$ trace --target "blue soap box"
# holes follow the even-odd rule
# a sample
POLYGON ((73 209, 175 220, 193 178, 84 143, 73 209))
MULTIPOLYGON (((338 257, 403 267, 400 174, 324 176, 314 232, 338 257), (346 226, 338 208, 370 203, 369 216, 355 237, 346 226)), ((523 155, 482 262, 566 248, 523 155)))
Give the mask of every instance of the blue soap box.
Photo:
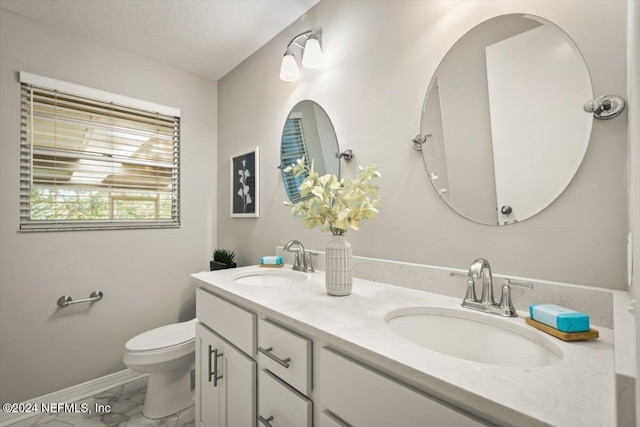
POLYGON ((552 304, 531 304, 529 308, 531 320, 532 319, 563 332, 581 332, 590 331, 589 316, 583 313, 572 310, 567 308, 552 304))
POLYGON ((284 262, 282 256, 263 256, 260 261, 261 265, 280 265, 284 262))

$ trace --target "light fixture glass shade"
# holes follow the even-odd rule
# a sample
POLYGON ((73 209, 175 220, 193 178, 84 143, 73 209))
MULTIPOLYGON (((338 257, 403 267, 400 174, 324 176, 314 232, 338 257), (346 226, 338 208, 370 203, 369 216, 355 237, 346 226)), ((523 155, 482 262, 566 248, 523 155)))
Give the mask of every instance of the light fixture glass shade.
POLYGON ((298 80, 300 77, 300 71, 298 67, 294 56, 292 52, 288 49, 283 57, 282 62, 280 73, 280 79, 289 82, 298 80))
POLYGON ((312 35, 307 41, 305 45, 302 61, 302 65, 306 68, 314 69, 315 68, 320 68, 324 66, 324 56, 318 40, 312 35))

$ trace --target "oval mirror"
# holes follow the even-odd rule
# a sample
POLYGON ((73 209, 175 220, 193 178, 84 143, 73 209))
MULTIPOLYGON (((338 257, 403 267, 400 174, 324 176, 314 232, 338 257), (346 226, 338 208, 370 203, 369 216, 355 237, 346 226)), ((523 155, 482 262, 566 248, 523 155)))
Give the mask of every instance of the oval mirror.
POLYGON ((306 176, 293 177, 293 173, 284 172, 284 168, 294 163, 303 156, 314 164, 314 170, 321 175, 329 173, 339 177, 340 169, 338 142, 332 123, 324 109, 318 104, 310 100, 303 100, 295 105, 290 112, 285 122, 281 139, 281 167, 284 186, 290 201, 295 203, 300 200, 299 186, 306 176))
POLYGON ((593 116, 584 112, 581 106, 593 97, 591 81, 584 59, 575 44, 559 27, 540 17, 522 14, 509 14, 490 19, 473 28, 454 44, 439 65, 432 79, 424 102, 421 121, 422 153, 429 179, 442 199, 459 214, 475 222, 492 225, 512 224, 532 217, 550 205, 567 187, 582 162, 589 142, 593 116))

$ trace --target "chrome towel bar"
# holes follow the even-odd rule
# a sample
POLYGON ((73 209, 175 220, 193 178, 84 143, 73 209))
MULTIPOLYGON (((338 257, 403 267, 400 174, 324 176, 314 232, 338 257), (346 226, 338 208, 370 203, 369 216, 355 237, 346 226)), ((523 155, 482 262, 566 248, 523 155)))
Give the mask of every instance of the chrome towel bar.
POLYGON ((82 303, 91 303, 99 301, 103 298, 104 294, 101 290, 96 290, 90 294, 89 298, 77 300, 73 300, 69 295, 61 296, 57 301, 57 305, 64 308, 70 305, 82 303))

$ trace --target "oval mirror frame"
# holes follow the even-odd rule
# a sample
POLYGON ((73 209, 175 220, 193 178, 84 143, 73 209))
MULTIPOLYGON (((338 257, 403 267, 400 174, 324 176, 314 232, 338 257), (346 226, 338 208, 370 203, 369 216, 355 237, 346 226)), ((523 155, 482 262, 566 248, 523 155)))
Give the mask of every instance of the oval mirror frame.
POLYGON ((563 30, 544 18, 527 14, 510 14, 495 17, 481 23, 470 30, 451 47, 438 66, 432 78, 424 101, 421 120, 422 154, 428 177, 439 196, 455 212, 472 221, 488 225, 509 225, 528 219, 542 211, 557 199, 571 182, 584 158, 590 138, 593 116, 581 110, 585 101, 593 99, 593 90, 587 65, 577 46, 563 30))
POLYGON ((326 111, 317 103, 311 100, 302 100, 291 109, 285 121, 282 132, 280 154, 281 154, 280 165, 285 190, 290 201, 295 203, 303 199, 299 194, 298 187, 306 176, 293 177, 293 173, 284 172, 284 168, 294 163, 305 155, 307 159, 313 160, 315 171, 321 175, 329 173, 340 177, 340 165, 338 140, 332 123, 326 111))

